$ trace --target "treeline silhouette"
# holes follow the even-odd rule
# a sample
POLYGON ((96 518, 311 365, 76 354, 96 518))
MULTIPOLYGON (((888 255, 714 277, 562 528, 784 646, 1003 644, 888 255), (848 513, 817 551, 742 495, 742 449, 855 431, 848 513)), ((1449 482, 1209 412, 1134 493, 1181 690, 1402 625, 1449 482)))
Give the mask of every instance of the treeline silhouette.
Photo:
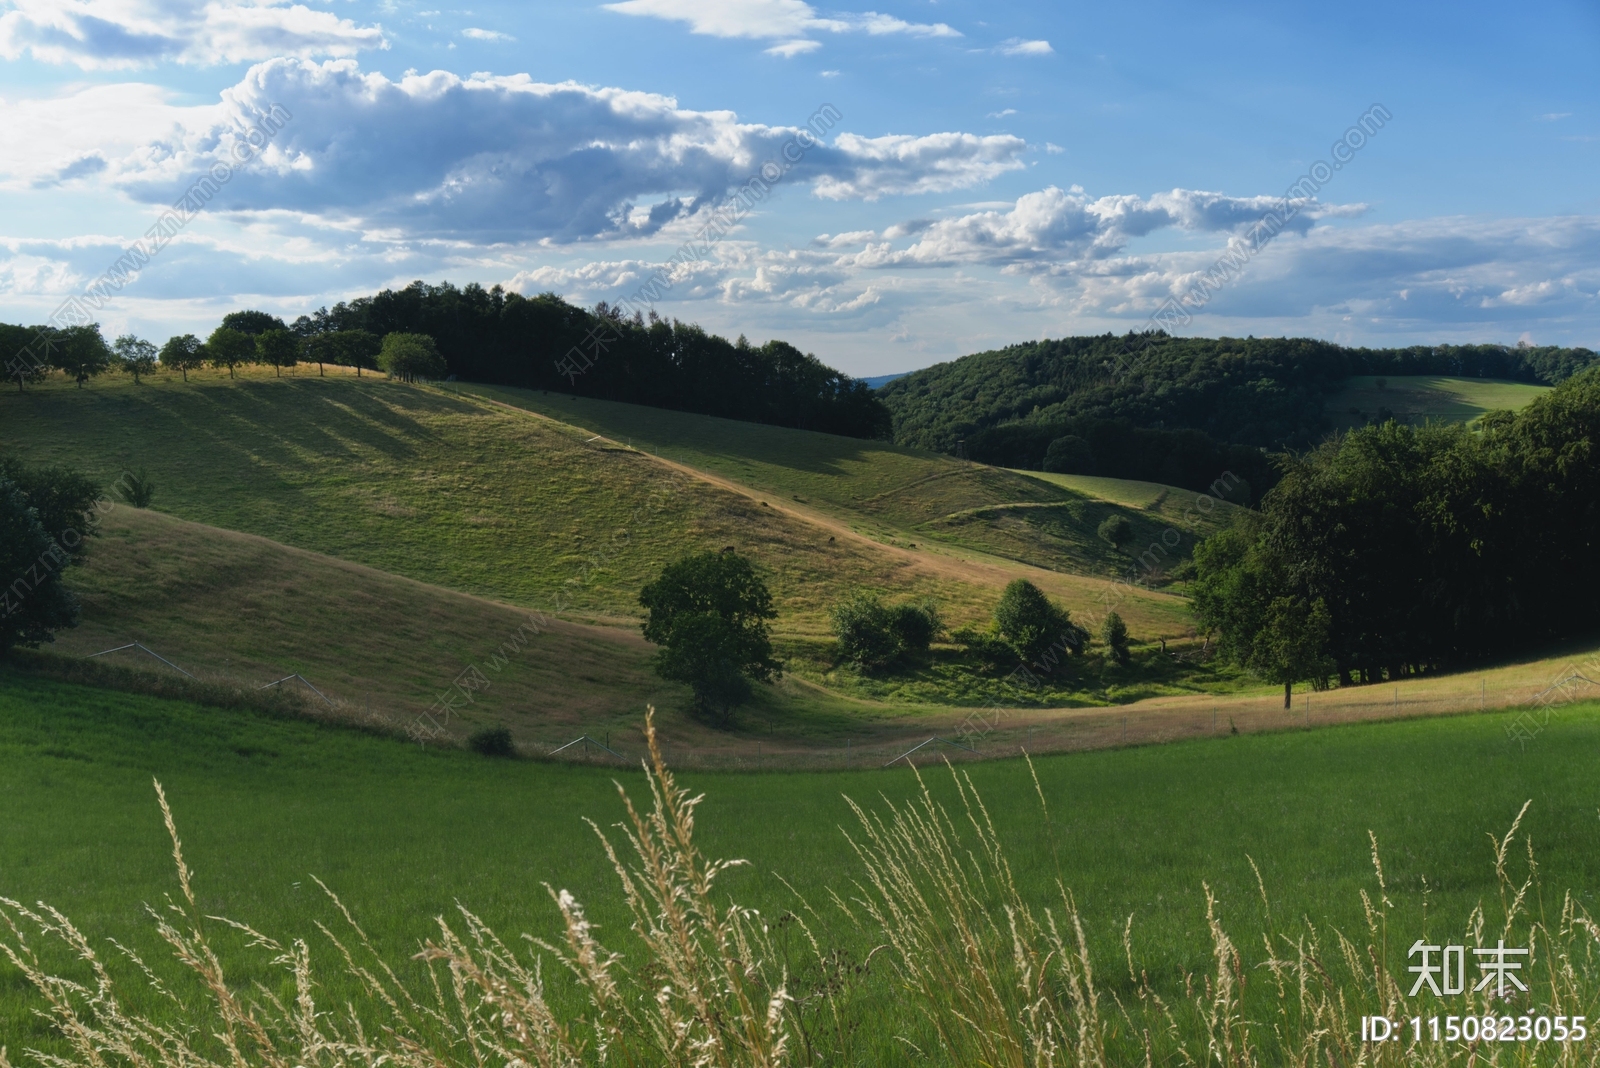
POLYGON ((866 383, 838 372, 786 342, 777 339, 755 347, 741 337, 733 342, 691 324, 651 316, 624 318, 602 304, 590 311, 570 304, 551 292, 529 298, 493 286, 418 283, 341 303, 297 320, 290 328, 302 338, 358 330, 380 337, 396 333, 432 336, 450 374, 473 381, 546 390, 864 438, 888 438, 893 428, 889 411, 866 383))
POLYGON ((1057 426, 1084 420, 1121 421, 1136 429, 1201 431, 1219 446, 1304 450, 1317 443, 1329 427, 1323 416, 1323 400, 1352 375, 1450 375, 1555 384, 1593 364, 1597 354, 1585 348, 1470 346, 1417 346, 1393 349, 1349 348, 1324 341, 1284 338, 1176 338, 1158 331, 1149 334, 1107 335, 1044 340, 976 354, 911 373, 878 390, 894 415, 896 442, 951 453, 964 441, 970 455, 1000 438, 979 433, 1010 424, 1057 426))

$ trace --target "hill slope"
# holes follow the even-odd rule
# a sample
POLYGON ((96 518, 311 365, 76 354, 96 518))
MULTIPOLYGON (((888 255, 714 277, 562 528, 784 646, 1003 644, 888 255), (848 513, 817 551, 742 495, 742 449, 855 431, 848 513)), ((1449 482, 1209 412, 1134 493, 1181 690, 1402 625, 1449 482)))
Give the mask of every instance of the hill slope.
POLYGON ((1402 422, 1419 423, 1428 421, 1473 422, 1490 410, 1519 410, 1552 387, 1513 381, 1439 376, 1360 376, 1347 379, 1338 391, 1326 397, 1324 408, 1329 425, 1338 430, 1384 421, 1385 413, 1402 422))
MULTIPOLYGON (((459 393, 349 377, 223 378, 195 376, 195 382, 105 382, 81 391, 62 384, 0 399, 5 445, 29 461, 73 463, 108 481, 125 465, 148 467, 158 487, 155 507, 185 519, 250 533, 504 603, 630 625, 638 617, 637 592, 668 561, 687 551, 735 545, 766 568, 780 612, 779 633, 817 639, 827 632, 826 608, 857 586, 937 600, 953 624, 985 619, 1005 582, 1024 572, 1080 611, 1113 591, 1107 580, 1035 570, 994 557, 879 542, 815 510, 606 441, 589 430, 459 393)), ((1188 627, 1185 604, 1176 597, 1138 590, 1116 593, 1136 634, 1181 633, 1188 627)), ((1038 496, 1064 498, 1068 491, 1001 472, 1038 496)), ((772 431, 861 445, 851 440, 721 420, 754 433, 772 431)))

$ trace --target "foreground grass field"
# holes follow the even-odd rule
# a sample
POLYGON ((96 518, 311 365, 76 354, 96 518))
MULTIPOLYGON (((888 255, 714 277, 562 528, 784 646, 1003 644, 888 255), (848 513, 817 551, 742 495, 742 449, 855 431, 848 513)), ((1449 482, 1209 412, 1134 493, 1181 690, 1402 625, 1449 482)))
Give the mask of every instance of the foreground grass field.
MULTIPOLYGON (((627 920, 584 815, 608 826, 620 815, 609 771, 489 760, 321 726, 50 683, 5 673, 0 690, 0 896, 61 906, 113 957, 108 937, 148 953, 154 939, 140 906, 176 889, 150 781, 158 776, 172 799, 205 912, 246 920, 271 935, 312 937, 318 962, 332 962, 311 921, 339 922, 309 876, 324 878, 391 959, 401 959, 434 931, 428 918, 466 904, 505 934, 557 935, 557 916, 540 883, 569 888, 587 904, 606 941, 625 947, 627 920)), ((1533 803, 1524 825, 1542 864, 1542 911, 1557 912, 1564 889, 1592 911, 1600 881, 1600 790, 1589 759, 1600 739, 1600 706, 1562 705, 1542 734, 1522 747, 1506 738, 1507 713, 1291 732, 1045 758, 1036 763, 1052 820, 1042 821, 1026 766, 1010 760, 970 766, 1027 899, 1047 906, 1059 876, 1083 910, 1102 988, 1126 1000, 1138 995, 1120 944, 1131 915, 1133 964, 1165 998, 1181 998, 1185 977, 1212 969, 1203 886, 1210 886, 1251 979, 1244 1006, 1259 1016, 1270 1009, 1274 988, 1256 968, 1266 919, 1251 862, 1257 864, 1279 926, 1307 917, 1321 928, 1363 932, 1362 890, 1376 897, 1367 831, 1376 834, 1393 908, 1389 941, 1461 936, 1474 906, 1496 904, 1489 834, 1504 834, 1525 800, 1533 803)), ((797 904, 784 879, 813 904, 825 942, 861 960, 880 937, 847 921, 827 902, 830 887, 849 900, 858 866, 840 830, 853 824, 844 795, 871 806, 910 797, 916 781, 906 770, 802 775, 688 775, 689 786, 706 793, 698 835, 708 853, 752 861, 724 877, 727 894, 775 919, 797 904)), ((867 976, 879 992, 862 1024, 865 1064, 923 1061, 895 1036, 923 1037, 878 965, 867 976)), ((0 964, 0 1043, 13 1051, 52 1044, 20 975, 0 964)), ((234 969, 234 981, 282 981, 261 965, 234 969)), ((354 991, 333 981, 318 996, 331 1008, 354 991)), ((935 797, 954 802, 946 778, 931 774, 935 797)), ((145 988, 136 1007, 154 1012, 161 1000, 145 988)))

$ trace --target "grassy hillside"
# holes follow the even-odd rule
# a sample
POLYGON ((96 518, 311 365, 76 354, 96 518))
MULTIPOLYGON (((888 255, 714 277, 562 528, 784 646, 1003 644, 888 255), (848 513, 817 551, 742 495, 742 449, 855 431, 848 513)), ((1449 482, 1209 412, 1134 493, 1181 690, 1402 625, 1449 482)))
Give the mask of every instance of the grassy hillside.
MULTIPOLYGON (((818 637, 826 632, 826 609, 855 585, 937 600, 954 624, 986 618, 1006 581, 1029 572, 1050 592, 1081 609, 1110 588, 1103 580, 1033 571, 1002 560, 928 546, 880 542, 799 503, 768 495, 596 438, 594 431, 468 396, 369 378, 191 376, 191 383, 106 381, 79 391, 64 383, 0 397, 1 444, 31 461, 73 463, 108 481, 123 465, 147 466, 158 486, 154 508, 186 519, 250 533, 505 603, 630 624, 637 616, 637 591, 667 561, 687 551, 734 545, 765 567, 779 607, 781 634, 818 637)), ((1137 634, 1182 633, 1189 623, 1180 599, 1137 590, 1122 609, 1137 634)), ((1068 492, 1031 480, 1029 490, 1043 496, 1068 492)), ((779 430, 826 442, 853 440, 779 430)), ((757 432, 779 429, 733 422, 757 432)))
MULTIPOLYGON (((1090 575, 1120 574, 1135 565, 1137 553, 1117 552, 1096 537, 1097 526, 1112 512, 1125 514, 1135 526, 1141 551, 1172 525, 1184 535, 1166 559, 1163 573, 1188 555, 1195 541, 1225 521, 1234 506, 1225 505, 1206 515, 1185 507, 1197 494, 1156 484, 1003 470, 915 448, 537 391, 459 384, 457 391, 490 398, 578 426, 780 498, 802 512, 824 516, 881 541, 895 545, 934 544, 962 553, 996 556, 1041 568, 1090 575), (1157 497, 1173 499, 1170 507, 1158 507, 1157 497)), ((1140 569, 1152 586, 1164 585, 1164 577, 1140 569)))
MULTIPOLYGON (((540 883, 573 890, 609 942, 625 946, 628 923, 585 815, 606 826, 621 816, 609 770, 497 761, 308 724, 55 684, 6 673, 0 686, 0 897, 56 904, 80 923, 98 948, 109 938, 162 958, 142 906, 175 891, 169 851, 149 782, 159 776, 173 802, 204 912, 248 921, 272 936, 307 936, 319 966, 334 965, 311 921, 342 925, 309 877, 315 873, 339 893, 390 960, 403 961, 459 900, 508 936, 557 934, 555 912, 540 883)), ((1367 831, 1377 836, 1394 911, 1390 940, 1404 943, 1425 930, 1461 932, 1474 905, 1498 902, 1486 834, 1503 834, 1524 801, 1534 802, 1524 827, 1539 853, 1547 906, 1556 909, 1566 888, 1592 913, 1600 883, 1600 791, 1588 756, 1600 742, 1600 706, 1564 706, 1541 737, 1521 748, 1504 736, 1508 713, 1361 726, 1042 758, 1036 764, 1053 822, 1042 823, 1026 766, 1006 760, 969 766, 1027 898, 1048 905, 1058 875, 1081 905, 1102 988, 1122 998, 1137 997, 1122 951, 1123 927, 1131 915, 1133 963, 1169 1001, 1182 996, 1184 974, 1212 970, 1203 884, 1216 892, 1219 917, 1256 977, 1265 923, 1252 858, 1281 925, 1300 917, 1356 935, 1364 929, 1361 890, 1376 898, 1367 831)), ((859 868, 839 829, 852 826, 845 795, 870 805, 907 798, 915 782, 905 769, 827 774, 688 775, 688 785, 706 794, 696 834, 709 855, 748 858, 719 882, 737 900, 775 919, 797 904, 780 875, 817 908, 825 946, 862 956, 877 938, 853 929, 828 902, 829 886, 846 896, 859 868)), ((876 967, 877 1016, 862 1020, 866 1064, 911 1063, 916 1055, 893 1038, 917 1025, 876 967)), ((49 1043, 20 977, 0 963, 0 1044, 16 1051, 49 1043)), ((129 980, 137 1009, 160 1005, 131 966, 108 951, 111 968, 129 980)), ((1269 1011, 1276 988, 1264 979, 1246 989, 1246 1010, 1269 1011)), ((260 955, 233 980, 280 982, 260 955)), ((332 977, 318 996, 333 1009, 353 991, 332 977)), ((941 772, 928 777, 941 801, 956 801, 941 772)), ((243 943, 218 933, 230 954, 243 943)))
POLYGON ((1339 391, 1328 396, 1323 409, 1331 425, 1342 430, 1380 420, 1380 413, 1385 410, 1402 422, 1420 423, 1425 421, 1472 422, 1491 410, 1519 410, 1552 387, 1504 380, 1432 376, 1359 376, 1348 379, 1339 391))

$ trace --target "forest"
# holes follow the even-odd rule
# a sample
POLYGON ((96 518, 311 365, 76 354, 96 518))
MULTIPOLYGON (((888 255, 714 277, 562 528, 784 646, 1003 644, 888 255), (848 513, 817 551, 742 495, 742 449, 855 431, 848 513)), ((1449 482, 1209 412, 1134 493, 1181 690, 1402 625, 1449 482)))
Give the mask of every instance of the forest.
MULTIPOLYGON (((1198 431, 1211 439, 1210 449, 1223 452, 1230 446, 1277 451, 1310 449, 1325 435, 1324 399, 1352 375, 1444 375, 1557 384, 1596 362, 1596 353, 1583 348, 1438 345, 1393 349, 1349 348, 1320 340, 1281 338, 1177 338, 1159 332, 1043 340, 975 354, 905 375, 878 390, 893 415, 897 443, 953 453, 960 447, 975 460, 1039 469, 1051 441, 1068 434, 1089 440, 1081 421, 1122 422, 1131 429, 1198 431), (1012 425, 1056 429, 995 433, 1012 425)), ((1092 472, 1143 478, 1120 469, 1092 472)), ((1168 455, 1182 455, 1177 441, 1169 442, 1168 455)))
POLYGON ((394 333, 432 336, 450 374, 471 381, 546 390, 863 438, 889 438, 892 426, 890 413, 870 387, 778 339, 756 347, 741 337, 733 342, 694 325, 655 316, 624 318, 602 303, 589 311, 547 293, 528 298, 501 288, 418 283, 345 302, 294 321, 290 331, 303 338, 357 330, 379 337, 394 333))
POLYGON ((1436 424, 1414 427, 1391 421, 1354 430, 1299 456, 1281 456, 1282 478, 1241 524, 1205 541, 1195 553, 1194 607, 1202 625, 1218 633, 1224 652, 1257 673, 1281 683, 1370 682, 1469 666, 1594 631, 1600 616, 1593 594, 1600 572, 1600 367, 1568 379, 1519 413, 1492 412, 1475 428, 1436 424))

